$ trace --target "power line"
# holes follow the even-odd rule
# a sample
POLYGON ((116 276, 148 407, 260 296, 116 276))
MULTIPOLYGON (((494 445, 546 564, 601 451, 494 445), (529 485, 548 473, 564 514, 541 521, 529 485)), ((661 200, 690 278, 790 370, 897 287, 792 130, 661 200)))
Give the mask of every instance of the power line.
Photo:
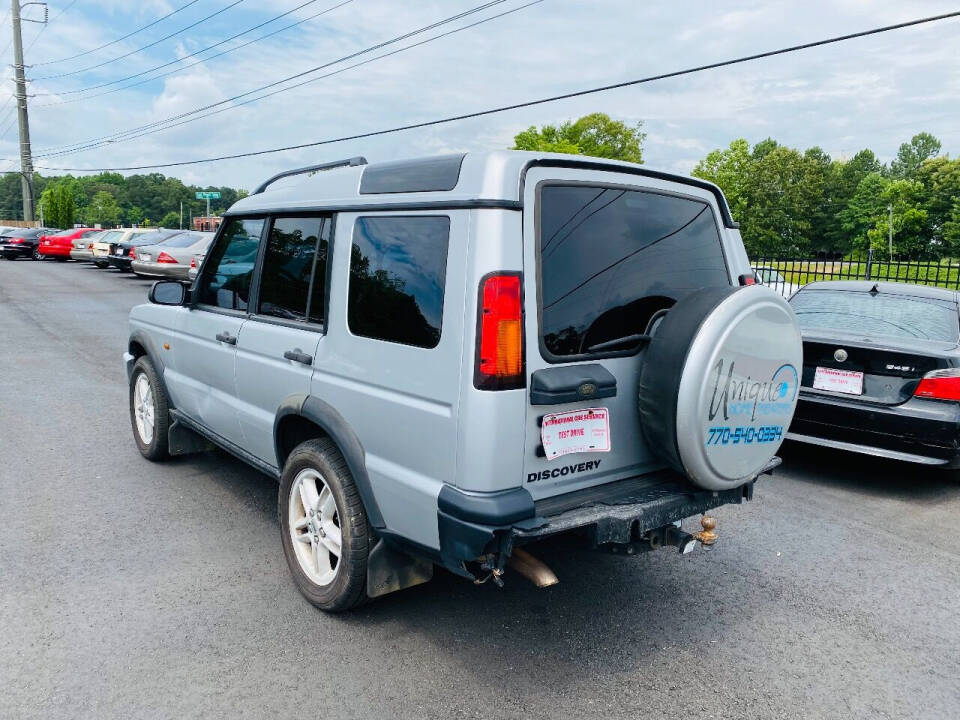
POLYGON ((116 140, 107 140, 83 147, 79 150, 65 150, 58 152, 52 152, 42 156, 49 158, 67 155, 119 142, 123 142, 168 130, 244 106, 286 91, 297 88, 400 53, 485 23, 541 3, 547 0, 533 0, 526 4, 431 37, 412 44, 336 70, 266 94, 224 107, 202 115, 188 118, 159 128, 148 130, 116 140))
POLYGON ((948 13, 932 16, 796 45, 655 75, 503 106, 390 128, 270 149, 206 158, 150 165, 106 168, 42 168, 57 171, 88 171, 92 172, 125 171, 174 167, 265 155, 292 150, 296 150, 435 126, 463 120, 491 115, 517 109, 639 85, 791 53, 906 28, 945 20, 960 16, 960 10, 948 13))
POLYGON ((49 157, 76 152, 101 145, 106 141, 117 142, 126 135, 137 133, 188 117, 257 93, 262 91, 314 73, 321 70, 425 32, 503 3, 508 0, 492 0, 483 4, 430 24, 339 58, 226 99, 141 126, 65 146, 61 149, 49 148, 34 155, 37 157, 49 157))
POLYGON ((159 18, 121 37, 91 49, 66 57, 33 64, 34 67, 42 66, 64 62, 82 57, 99 51, 131 37, 157 24, 199 2, 199 0, 191 0, 182 6, 159 18))
POLYGON ((174 32, 160 38, 146 45, 106 61, 69 72, 35 78, 31 78, 32 82, 42 81, 66 77, 88 72, 92 70, 98 69, 146 50, 197 26, 223 13, 240 4, 246 0, 235 0, 232 3, 174 32))
MULTIPOLYGON (((263 27, 320 0, 308 0, 302 4, 257 25, 211 45, 184 56, 126 77, 82 88, 56 93, 42 93, 42 95, 59 96, 77 94, 118 84, 185 61, 263 27)), ((162 78, 180 72, 265 39, 291 28, 300 25, 354 1, 355 0, 345 0, 338 4, 293 23, 249 41, 180 68, 128 85, 105 92, 71 100, 43 104, 36 107, 44 107, 82 101, 120 91, 162 78)))

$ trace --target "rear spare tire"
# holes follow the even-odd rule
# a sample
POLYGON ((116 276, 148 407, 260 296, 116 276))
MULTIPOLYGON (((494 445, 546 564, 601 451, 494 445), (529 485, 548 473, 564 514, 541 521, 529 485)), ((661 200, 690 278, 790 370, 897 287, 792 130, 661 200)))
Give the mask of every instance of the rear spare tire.
POLYGON ((796 407, 802 361, 802 337, 791 307, 780 295, 762 286, 705 288, 691 294, 672 307, 657 327, 646 351, 639 386, 639 404, 642 431, 653 452, 700 487, 711 490, 731 489, 751 480, 770 463, 786 435, 796 407))

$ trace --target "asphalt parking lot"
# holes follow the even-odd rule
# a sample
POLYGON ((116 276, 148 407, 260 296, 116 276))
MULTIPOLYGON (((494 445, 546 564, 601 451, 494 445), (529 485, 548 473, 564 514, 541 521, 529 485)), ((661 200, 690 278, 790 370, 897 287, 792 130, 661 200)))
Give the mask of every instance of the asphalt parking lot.
POLYGON ((593 554, 558 545, 538 552, 560 576, 560 585, 539 591, 514 574, 503 589, 474 586, 439 571, 433 582, 377 601, 348 615, 327 616, 306 603, 290 580, 279 542, 275 483, 219 451, 154 465, 141 458, 131 437, 122 361, 128 308, 145 300, 149 282, 75 263, 0 262, 0 718, 274 717, 513 718, 645 717, 706 718, 947 718, 960 716, 960 475, 799 447, 784 447, 784 468, 758 484, 755 502, 718 511, 720 541, 714 549, 680 557, 666 550, 631 558, 593 554))

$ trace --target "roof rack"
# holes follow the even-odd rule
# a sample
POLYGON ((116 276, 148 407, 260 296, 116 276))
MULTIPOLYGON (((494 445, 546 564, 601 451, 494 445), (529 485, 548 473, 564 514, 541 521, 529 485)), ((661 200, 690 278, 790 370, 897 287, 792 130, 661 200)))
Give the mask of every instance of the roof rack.
POLYGON ((367 164, 366 158, 362 156, 358 156, 350 158, 326 163, 303 167, 278 173, 262 183, 251 194, 253 195, 261 193, 270 185, 281 178, 305 173, 344 167, 358 166, 367 164))

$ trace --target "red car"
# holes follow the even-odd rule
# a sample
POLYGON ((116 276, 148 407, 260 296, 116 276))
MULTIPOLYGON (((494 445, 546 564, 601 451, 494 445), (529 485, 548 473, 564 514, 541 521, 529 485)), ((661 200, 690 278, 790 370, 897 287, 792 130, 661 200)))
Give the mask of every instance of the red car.
POLYGON ((52 257, 62 261, 70 260, 70 254, 74 247, 74 240, 89 237, 101 231, 89 228, 74 228, 47 235, 41 236, 39 245, 37 249, 39 254, 43 257, 52 257))

